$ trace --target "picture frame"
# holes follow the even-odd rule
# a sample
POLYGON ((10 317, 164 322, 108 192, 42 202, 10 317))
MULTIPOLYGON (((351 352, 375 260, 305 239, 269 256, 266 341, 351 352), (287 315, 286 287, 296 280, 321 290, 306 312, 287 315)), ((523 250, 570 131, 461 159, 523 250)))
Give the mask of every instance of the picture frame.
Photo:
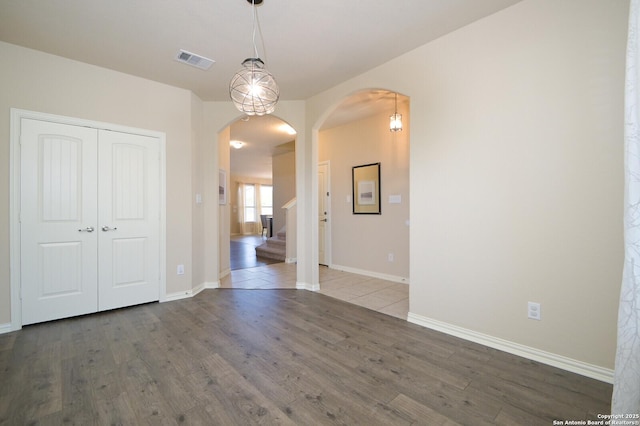
POLYGON ((219 169, 219 205, 226 205, 227 201, 227 175, 225 170, 221 169, 219 169))
POLYGON ((374 163, 357 166, 352 167, 352 202, 353 214, 381 214, 381 206, 380 163, 374 163))

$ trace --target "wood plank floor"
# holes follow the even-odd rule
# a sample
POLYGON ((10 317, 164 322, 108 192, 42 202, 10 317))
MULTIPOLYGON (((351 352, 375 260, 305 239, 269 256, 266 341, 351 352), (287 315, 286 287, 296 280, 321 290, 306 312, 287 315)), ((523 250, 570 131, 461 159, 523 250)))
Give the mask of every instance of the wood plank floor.
POLYGON ((230 270, 238 270, 257 267, 282 262, 277 260, 269 259, 256 256, 255 248, 265 242, 267 239, 259 235, 245 235, 241 236, 232 236, 230 240, 230 270))
POLYGON ((356 425, 551 425, 554 419, 588 419, 609 411, 612 386, 410 324, 403 320, 319 294, 300 290, 251 290, 221 289, 204 291, 194 298, 161 304, 151 304, 26 327, 20 331, 0 336, 0 424, 5 425, 252 425, 316 425, 333 424, 356 425))

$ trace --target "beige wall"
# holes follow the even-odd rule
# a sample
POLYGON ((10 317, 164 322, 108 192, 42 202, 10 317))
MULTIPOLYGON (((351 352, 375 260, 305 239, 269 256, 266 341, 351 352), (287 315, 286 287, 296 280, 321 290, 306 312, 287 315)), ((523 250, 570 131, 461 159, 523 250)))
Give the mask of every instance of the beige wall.
POLYGON ((232 175, 231 174, 229 184, 229 192, 230 214, 230 235, 240 235, 241 231, 239 222, 238 209, 238 181, 236 180, 236 176, 232 175))
MULTIPOLYGON (((219 206, 219 221, 218 225, 219 233, 219 249, 218 253, 220 265, 220 278, 230 272, 230 243, 229 243, 232 218, 232 197, 236 190, 230 170, 230 142, 231 138, 230 127, 228 127, 219 133, 218 156, 219 160, 218 167, 226 172, 226 187, 227 195, 225 204, 219 204, 219 192, 217 191, 215 201, 219 206)), ((211 168, 216 166, 212 163, 208 163, 211 168)))
MULTIPOLYGON (((623 257, 622 216, 623 167, 623 80, 628 2, 593 0, 527 0, 454 32, 307 100, 307 130, 317 145, 316 130, 334 106, 351 93, 365 88, 383 87, 408 95, 411 100, 411 161, 410 310, 412 314, 601 367, 613 368, 616 338, 616 319, 623 257), (527 300, 542 304, 542 321, 527 320, 527 300)), ((305 170, 312 170, 317 158, 303 157, 305 170)), ((307 202, 305 214, 313 215, 313 205, 307 202)))
POLYGON ((285 212, 281 207, 296 196, 296 189, 295 182, 296 176, 294 142, 291 142, 283 147, 274 154, 272 158, 273 194, 273 232, 276 233, 285 226, 285 212), (290 151, 282 152, 283 149, 287 149, 291 145, 290 151))
POLYGON ((188 91, 108 70, 0 42, 0 57, 13 59, 0 61, 0 160, 0 279, 0 325, 10 322, 9 237, 9 121, 10 108, 17 108, 147 129, 166 133, 167 221, 167 293, 178 293, 192 289, 192 175, 191 171, 193 134, 192 109, 197 108, 199 103, 188 91), (176 276, 177 264, 185 264, 186 275, 176 276))
POLYGON ((220 266, 220 249, 228 245, 228 239, 221 238, 220 229, 225 220, 221 215, 221 211, 218 199, 219 168, 229 171, 228 157, 220 153, 229 143, 230 135, 228 127, 230 123, 240 117, 233 105, 226 102, 204 102, 203 109, 203 134, 200 160, 202 169, 203 191, 204 229, 200 230, 204 235, 205 285, 211 287, 219 286, 220 273, 228 269, 228 265, 220 266))
POLYGON ((192 285, 205 284, 205 273, 204 266, 206 263, 204 256, 205 234, 201 231, 204 229, 204 210, 203 203, 196 203, 196 193, 202 197, 203 191, 203 165, 197 160, 202 156, 204 143, 202 143, 203 133, 203 102, 195 95, 191 93, 191 115, 192 137, 191 157, 192 179, 191 203, 193 207, 192 214, 192 285))
POLYGON ((320 132, 318 142, 318 161, 330 161, 330 187, 331 213, 328 222, 331 234, 331 262, 333 266, 350 268, 409 282, 409 228, 406 223, 409 219, 409 115, 405 103, 400 102, 397 109, 403 116, 404 131, 395 133, 389 132, 389 117, 391 111, 320 132), (352 166, 381 162, 381 215, 355 215, 352 209, 352 166), (390 195, 399 195, 402 203, 394 204, 388 203, 390 195), (393 253, 394 261, 388 262, 388 253, 393 253))

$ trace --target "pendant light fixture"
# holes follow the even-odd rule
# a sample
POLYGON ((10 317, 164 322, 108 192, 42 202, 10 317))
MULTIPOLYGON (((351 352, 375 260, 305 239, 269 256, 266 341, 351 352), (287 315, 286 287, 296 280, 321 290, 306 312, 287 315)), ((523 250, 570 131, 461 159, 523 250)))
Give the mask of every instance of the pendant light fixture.
POLYGON ((252 5, 253 17, 253 31, 252 35, 253 47, 253 57, 245 59, 242 63, 242 69, 237 72, 230 81, 229 91, 231 99, 238 110, 248 115, 263 115, 272 113, 279 99, 279 88, 272 74, 265 68, 265 64, 259 57, 256 45, 256 32, 258 24, 257 17, 256 4, 261 4, 263 0, 246 0, 252 5))
POLYGON ((395 93, 395 107, 394 112, 395 113, 390 116, 390 130, 391 132, 395 132, 402 131, 402 114, 398 114, 397 105, 397 93, 395 93))

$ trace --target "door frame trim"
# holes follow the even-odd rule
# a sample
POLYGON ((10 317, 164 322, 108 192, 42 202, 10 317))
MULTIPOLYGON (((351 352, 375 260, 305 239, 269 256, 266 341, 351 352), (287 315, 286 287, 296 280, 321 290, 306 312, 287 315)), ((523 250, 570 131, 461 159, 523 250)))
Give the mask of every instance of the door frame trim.
POLYGON ((10 331, 20 330, 22 326, 21 285, 20 209, 21 199, 20 189, 21 185, 20 154, 20 132, 22 119, 31 119, 56 123, 93 128, 99 130, 108 130, 158 138, 160 145, 160 223, 159 237, 160 249, 159 258, 160 264, 159 301, 163 302, 167 300, 166 289, 166 133, 102 122, 19 109, 11 107, 10 114, 10 159, 9 230, 10 251, 9 249, 11 308, 11 320, 10 331))

